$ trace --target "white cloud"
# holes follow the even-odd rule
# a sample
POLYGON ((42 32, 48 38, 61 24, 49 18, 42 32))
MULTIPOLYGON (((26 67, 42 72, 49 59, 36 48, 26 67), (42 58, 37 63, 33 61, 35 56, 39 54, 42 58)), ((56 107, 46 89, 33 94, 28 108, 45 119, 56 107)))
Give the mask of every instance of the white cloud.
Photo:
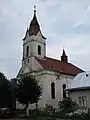
POLYGON ((0 71, 4 72, 9 78, 14 77, 15 77, 20 67, 21 60, 22 56, 22 39, 25 35, 25 31, 31 20, 33 15, 33 6, 36 5, 37 7, 37 15, 42 31, 46 38, 47 36, 47 55, 50 56, 60 59, 60 58, 62 51, 62 49, 63 45, 66 51, 66 52, 69 56, 69 61, 75 64, 84 69, 89 71, 90 69, 89 64, 88 66, 90 59, 90 50, 89 46, 90 42, 90 37, 89 33, 90 29, 90 0, 62 0, 32 0, 34 1, 26 0, 12 0, 0 0, 0 51, 0 71), (54 51, 58 49, 58 52, 54 51))
POLYGON ((56 40, 56 43, 51 46, 52 45, 48 45, 47 52, 48 56, 51 56, 55 58, 60 59, 62 53, 63 45, 64 47, 66 52, 69 58, 69 62, 70 62, 77 65, 82 68, 84 69, 82 70, 89 70, 90 68, 88 65, 90 60, 90 54, 89 50, 90 52, 90 48, 89 46, 90 42, 89 38, 90 40, 90 35, 80 35, 82 36, 78 35, 73 36, 75 35, 69 37, 65 36, 66 37, 59 36, 55 37, 56 39, 60 38, 60 40, 56 40))

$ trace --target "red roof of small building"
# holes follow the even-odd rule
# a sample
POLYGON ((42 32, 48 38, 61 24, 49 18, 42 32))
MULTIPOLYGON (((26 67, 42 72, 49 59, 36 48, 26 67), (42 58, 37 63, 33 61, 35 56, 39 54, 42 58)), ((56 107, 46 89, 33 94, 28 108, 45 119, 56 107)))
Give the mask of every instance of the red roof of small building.
POLYGON ((82 72, 84 71, 74 65, 70 63, 66 63, 62 61, 55 59, 47 57, 44 58, 46 59, 36 58, 39 63, 41 64, 44 69, 49 69, 60 72, 60 73, 64 74, 73 75, 74 76, 81 72, 82 72))

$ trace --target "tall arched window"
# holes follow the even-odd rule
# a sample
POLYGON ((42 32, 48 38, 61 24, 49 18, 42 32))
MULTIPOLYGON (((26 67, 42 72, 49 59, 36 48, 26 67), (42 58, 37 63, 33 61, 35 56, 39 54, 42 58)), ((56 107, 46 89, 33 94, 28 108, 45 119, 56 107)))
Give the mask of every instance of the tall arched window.
POLYGON ((66 97, 66 93, 65 88, 66 90, 66 84, 64 84, 62 86, 63 92, 63 96, 64 100, 66 97))
POLYGON ((66 88, 66 84, 63 84, 62 88, 65 89, 66 88))
POLYGON ((38 55, 41 55, 41 47, 42 46, 38 45, 38 55))
POLYGON ((53 81, 51 84, 51 98, 54 99, 55 99, 55 83, 53 81))
POLYGON ((29 46, 27 46, 26 51, 26 57, 30 56, 29 55, 29 46))

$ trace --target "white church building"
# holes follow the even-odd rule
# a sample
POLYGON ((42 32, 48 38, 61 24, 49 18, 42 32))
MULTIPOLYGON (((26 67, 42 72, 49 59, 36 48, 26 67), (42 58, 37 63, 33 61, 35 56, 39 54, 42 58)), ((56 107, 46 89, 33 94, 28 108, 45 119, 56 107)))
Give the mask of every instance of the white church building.
POLYGON ((43 35, 40 29, 40 26, 37 20, 36 14, 36 10, 34 10, 34 14, 33 19, 32 19, 30 24, 26 32, 25 36, 23 40, 23 54, 22 65, 20 70, 17 76, 18 77, 23 74, 27 73, 31 75, 34 75, 36 79, 40 81, 40 85, 41 83, 43 86, 43 92, 41 98, 41 99, 38 104, 39 104, 39 107, 44 107, 46 103, 54 106, 55 105, 62 99, 64 95, 63 93, 63 89, 68 88, 68 86, 71 80, 79 73, 83 72, 83 70, 82 70, 76 66, 70 63, 69 64, 68 57, 66 54, 64 48, 61 56, 61 60, 54 59, 46 56, 46 39, 43 35))

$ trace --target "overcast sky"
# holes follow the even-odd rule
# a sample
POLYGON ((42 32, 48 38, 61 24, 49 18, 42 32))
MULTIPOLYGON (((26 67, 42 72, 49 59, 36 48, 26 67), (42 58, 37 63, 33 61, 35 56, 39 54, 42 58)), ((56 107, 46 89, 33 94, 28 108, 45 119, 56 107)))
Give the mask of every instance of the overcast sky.
POLYGON ((22 39, 24 36, 27 28, 33 16, 33 6, 36 5, 37 7, 37 17, 42 30, 43 34, 47 39, 47 56, 48 56, 59 59, 62 53, 62 51, 63 47, 66 51, 66 52, 69 57, 69 62, 70 62, 86 71, 90 71, 90 0, 0 0, 0 72, 3 72, 10 79, 16 76, 19 70, 21 65, 22 53, 22 39))

